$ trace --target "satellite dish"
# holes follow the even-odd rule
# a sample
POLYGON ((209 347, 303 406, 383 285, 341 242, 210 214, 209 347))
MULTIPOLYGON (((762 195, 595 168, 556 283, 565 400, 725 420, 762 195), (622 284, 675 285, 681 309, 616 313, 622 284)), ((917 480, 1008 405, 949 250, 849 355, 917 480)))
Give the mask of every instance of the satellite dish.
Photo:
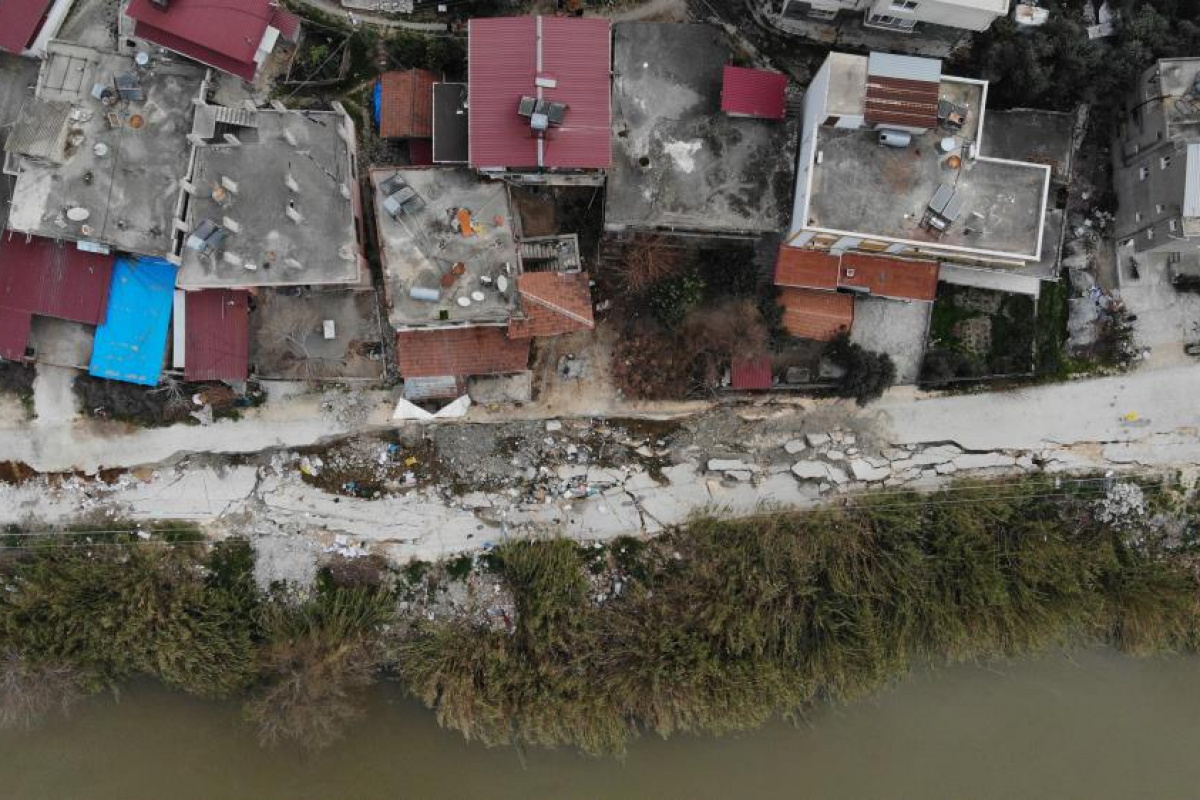
POLYGON ((505 292, 508 287, 508 280, 506 276, 501 275, 496 278, 496 285, 497 289, 501 292, 505 292))
POLYGON ((483 302, 485 299, 485 294, 479 291, 476 291, 471 294, 471 299, 476 302, 483 302))
POLYGON ((150 62, 150 57, 149 53, 140 50, 135 56, 135 62, 140 67, 146 67, 150 62))
POLYGON ((92 235, 93 231, 92 227, 86 224, 81 226, 81 231, 82 235, 89 237, 92 235))
POLYGON ((469 307, 471 304, 471 300, 466 297, 461 297, 457 299, 458 305, 462 307, 469 307))
POLYGON ((66 215, 67 219, 74 222, 83 222, 90 218, 90 212, 88 209, 81 207, 73 207, 67 210, 66 215))
POLYGON ((99 142, 94 145, 93 150, 95 156, 100 157, 105 157, 109 151, 108 145, 102 142, 99 142))

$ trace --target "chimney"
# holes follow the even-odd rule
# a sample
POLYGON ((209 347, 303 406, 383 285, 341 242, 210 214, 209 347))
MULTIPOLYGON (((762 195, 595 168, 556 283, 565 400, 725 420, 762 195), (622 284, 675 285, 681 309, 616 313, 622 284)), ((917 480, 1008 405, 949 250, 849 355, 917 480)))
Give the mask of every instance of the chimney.
POLYGON ((348 185, 343 182, 340 186, 340 191, 343 198, 347 200, 351 199, 351 194, 350 189, 348 185))
POLYGON ((238 183, 223 175, 220 180, 221 186, 231 193, 236 195, 238 192, 238 183))
POLYGON ((243 266, 243 260, 241 256, 231 251, 226 250, 223 255, 223 260, 228 264, 234 266, 243 266))
POLYGON ((284 263, 288 268, 296 270, 301 270, 303 267, 302 263, 294 258, 289 257, 284 259, 284 263))
POLYGON ((223 217, 222 222, 222 226, 230 231, 230 232, 235 234, 240 233, 241 227, 239 223, 228 217, 223 217))
POLYGON ((296 138, 294 134, 289 129, 285 127, 282 134, 285 141, 292 147, 296 147, 298 143, 296 138))
POLYGON ((285 183, 289 191, 298 194, 300 191, 300 187, 293 175, 289 172, 285 178, 285 183))
POLYGON ((298 225, 302 224, 304 217, 294 206, 294 204, 290 204, 285 208, 285 213, 289 219, 298 225))

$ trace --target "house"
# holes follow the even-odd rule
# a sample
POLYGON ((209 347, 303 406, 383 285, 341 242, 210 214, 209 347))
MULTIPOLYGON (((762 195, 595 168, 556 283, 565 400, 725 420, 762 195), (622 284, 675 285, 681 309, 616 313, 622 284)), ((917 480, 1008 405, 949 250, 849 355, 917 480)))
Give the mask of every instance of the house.
POLYGON ((469 162, 473 168, 495 175, 508 174, 510 179, 552 183, 557 175, 591 175, 593 182, 603 180, 594 174, 612 165, 611 128, 611 23, 600 18, 529 17, 477 18, 468 22, 469 162))
POLYGON ((997 19, 1008 15, 1009 0, 778 0, 776 12, 783 21, 809 19, 835 23, 841 18, 859 17, 865 26, 891 31, 909 33, 929 27, 945 27, 977 32, 985 30, 997 19))
POLYGON ((295 286, 357 286, 364 283, 366 272, 362 251, 354 121, 339 107, 329 111, 213 106, 201 102, 196 105, 194 121, 185 140, 191 142, 190 171, 181 183, 178 207, 183 210, 169 227, 179 232, 172 255, 180 266, 179 287, 187 290, 295 286))
POLYGON ((251 83, 278 46, 297 43, 301 27, 300 19, 275 0, 130 0, 125 13, 135 21, 134 36, 251 83))
POLYGON ((4 173, 14 177, 8 228, 22 233, 78 243, 80 247, 100 252, 118 251, 150 257, 167 257, 173 253, 180 180, 185 175, 191 148, 186 137, 192 126, 194 103, 202 90, 204 69, 190 63, 153 60, 144 68, 130 57, 57 41, 49 44, 33 97, 26 102, 5 143, 4 173))
POLYGON ((469 126, 468 89, 466 83, 437 82, 433 87, 432 160, 434 164, 467 164, 469 159, 469 126))
POLYGON ((39 354, 36 347, 31 347, 31 334, 38 318, 50 318, 76 324, 87 329, 84 335, 90 339, 96 326, 104 322, 107 313, 114 261, 113 256, 84 252, 70 244, 37 237, 28 237, 8 232, 0 235, 0 358, 19 361, 30 355, 36 360, 39 354))
POLYGON ((1162 59, 1143 73, 1134 92, 1126 101, 1125 112, 1113 150, 1114 180, 1118 203, 1115 222, 1118 266, 1122 283, 1162 272, 1168 278, 1200 269, 1200 58, 1162 59))
POLYGON ((987 82, 944 75, 938 60, 875 53, 867 57, 832 52, 814 78, 805 97, 792 218, 785 244, 837 254, 859 252, 912 260, 930 260, 989 271, 990 289, 1010 276, 1023 287, 1029 279, 1021 271, 1042 261, 1051 166, 990 156, 985 120, 987 82))
POLYGON ((612 234, 661 233, 724 237, 753 238, 784 228, 790 206, 796 126, 779 119, 782 82, 772 76, 727 71, 734 52, 723 31, 707 24, 620 23, 614 26, 614 100, 616 111, 612 131, 615 153, 605 195, 605 230, 612 234), (727 113, 758 108, 763 90, 770 96, 768 114, 727 113), (748 95, 749 86, 755 85, 755 96, 748 95))
POLYGON ((428 70, 412 69, 384 73, 376 82, 374 98, 374 110, 380 138, 405 140, 408 144, 411 163, 416 164, 433 164, 432 143, 434 122, 433 107, 433 88, 438 76, 428 70))
POLYGON ((75 0, 8 0, 0 3, 0 51, 40 58, 44 56, 47 44, 57 35, 75 0))
POLYGON ((408 167, 371 170, 371 180, 389 323, 397 332, 397 354, 407 400, 431 400, 439 390, 457 398, 470 378, 524 373, 527 368, 533 338, 562 335, 595 327, 589 276, 581 268, 575 236, 523 238, 504 183, 488 179, 465 167, 408 167))

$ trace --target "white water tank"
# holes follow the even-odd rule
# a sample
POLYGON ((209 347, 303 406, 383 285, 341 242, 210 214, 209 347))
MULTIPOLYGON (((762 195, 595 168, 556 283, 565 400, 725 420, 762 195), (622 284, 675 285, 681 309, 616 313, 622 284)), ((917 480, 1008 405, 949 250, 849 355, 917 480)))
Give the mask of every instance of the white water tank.
POLYGON ((912 135, 906 132, 893 130, 881 130, 879 133, 879 144, 892 147, 901 148, 906 148, 910 146, 912 139, 912 135))

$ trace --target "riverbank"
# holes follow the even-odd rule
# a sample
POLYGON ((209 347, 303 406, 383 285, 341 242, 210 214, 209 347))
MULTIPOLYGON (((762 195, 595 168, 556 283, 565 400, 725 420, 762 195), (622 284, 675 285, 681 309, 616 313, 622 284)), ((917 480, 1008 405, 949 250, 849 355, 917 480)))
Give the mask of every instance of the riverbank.
POLYGON ((869 695, 920 664, 1025 656, 1051 647, 1108 644, 1138 655, 1193 651, 1200 640, 1196 574, 1196 522, 1189 494, 1165 483, 1057 482, 1049 477, 1017 482, 962 484, 928 495, 890 492, 860 497, 843 507, 734 520, 700 518, 649 541, 624 538, 586 548, 566 539, 509 542, 479 556, 395 569, 379 558, 334 559, 308 595, 278 584, 263 593, 254 582, 253 551, 236 539, 209 550, 189 526, 174 526, 166 538, 93 531, 73 544, 10 531, 0 560, 8 590, 0 598, 0 720, 20 726, 53 712, 70 699, 143 675, 198 696, 242 698, 263 742, 325 747, 345 732, 362 709, 364 689, 391 677, 432 708, 441 724, 485 744, 565 745, 594 753, 619 753, 644 732, 722 734, 869 695))

